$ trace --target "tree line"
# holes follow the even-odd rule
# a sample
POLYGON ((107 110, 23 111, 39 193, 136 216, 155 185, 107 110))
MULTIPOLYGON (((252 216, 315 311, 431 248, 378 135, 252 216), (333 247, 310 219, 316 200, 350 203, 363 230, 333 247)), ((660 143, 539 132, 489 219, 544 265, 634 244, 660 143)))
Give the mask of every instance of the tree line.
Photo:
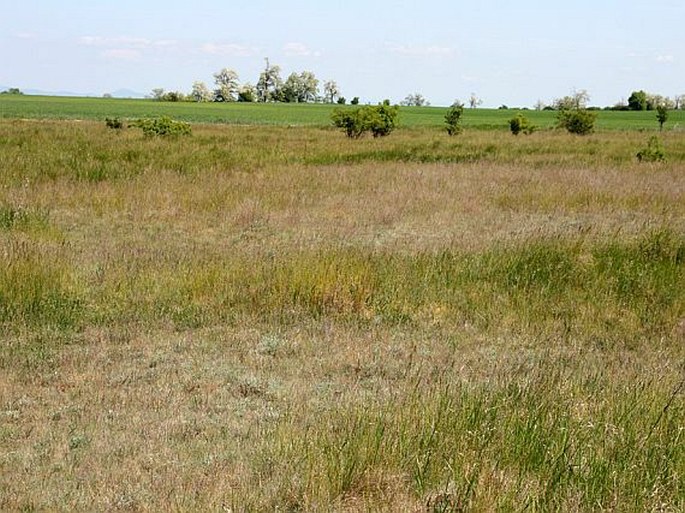
MULTIPOLYGON (((238 73, 230 68, 224 68, 213 74, 214 82, 212 88, 202 81, 195 81, 189 94, 177 91, 166 91, 160 87, 152 90, 152 99, 163 101, 225 102, 259 102, 312 103, 316 102, 345 104, 346 100, 341 94, 337 83, 333 80, 328 80, 321 83, 312 71, 293 72, 284 79, 281 76, 281 68, 277 65, 272 65, 266 58, 266 65, 255 84, 248 82, 241 82, 238 73)), ((354 97, 352 104, 358 103, 359 99, 354 97)))

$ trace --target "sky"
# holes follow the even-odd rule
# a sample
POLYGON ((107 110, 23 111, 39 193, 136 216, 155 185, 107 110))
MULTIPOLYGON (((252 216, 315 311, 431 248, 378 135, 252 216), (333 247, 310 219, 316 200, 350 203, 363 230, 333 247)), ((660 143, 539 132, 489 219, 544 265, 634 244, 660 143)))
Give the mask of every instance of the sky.
POLYGON ((539 100, 548 103, 575 90, 588 90, 593 105, 613 105, 639 89, 667 96, 685 93, 685 0, 565 0, 481 0, 469 2, 458 0, 330 0, 326 1, 280 0, 223 1, 215 0, 0 0, 0 87, 73 92, 95 95, 126 89, 148 94, 154 87, 189 92, 194 81, 213 82, 213 73, 225 67, 236 70, 242 82, 255 83, 268 57, 271 64, 280 65, 283 79, 292 72, 311 71, 322 81, 335 80, 343 96, 373 103, 387 98, 397 103, 411 93, 420 93, 434 105, 449 105, 456 100, 467 101, 472 93, 483 100, 483 106, 532 106, 539 100))

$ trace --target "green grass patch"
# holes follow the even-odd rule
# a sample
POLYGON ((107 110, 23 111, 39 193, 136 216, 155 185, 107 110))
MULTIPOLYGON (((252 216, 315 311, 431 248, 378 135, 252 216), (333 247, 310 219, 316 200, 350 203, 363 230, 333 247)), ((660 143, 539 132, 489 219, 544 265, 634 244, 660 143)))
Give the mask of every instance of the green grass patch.
MULTIPOLYGON (((243 125, 273 125, 330 126, 332 110, 340 106, 321 104, 290 104, 163 102, 151 100, 100 98, 85 98, 21 95, 3 95, 0 99, 0 118, 65 119, 86 119, 103 121, 107 118, 135 119, 165 116, 192 123, 223 123, 243 125)), ((598 111, 597 128, 611 130, 658 130, 656 114, 650 111, 630 112, 598 111)), ((465 128, 509 130, 509 120, 517 110, 483 109, 466 109, 461 120, 465 128)), ((443 129, 447 107, 401 107, 400 112, 400 127, 430 127, 443 129)), ((531 123, 541 128, 553 128, 556 123, 556 113, 552 111, 536 111, 528 110, 524 112, 531 123)), ((667 127, 685 127, 685 111, 671 111, 667 127)))

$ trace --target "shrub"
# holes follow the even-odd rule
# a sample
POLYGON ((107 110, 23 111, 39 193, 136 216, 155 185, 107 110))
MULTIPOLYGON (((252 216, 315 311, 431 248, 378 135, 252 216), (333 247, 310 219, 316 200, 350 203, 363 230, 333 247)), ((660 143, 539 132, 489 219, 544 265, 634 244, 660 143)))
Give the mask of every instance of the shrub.
POLYGON ((513 135, 517 135, 522 132, 527 135, 533 133, 535 129, 535 126, 531 124, 529 120, 524 116, 520 112, 516 116, 509 121, 510 129, 513 135))
POLYGON ((592 133, 594 129, 594 124, 598 113, 582 108, 577 109, 565 109, 558 112, 557 117, 559 127, 564 128, 570 133, 580 135, 586 135, 592 133))
POLYGON ((463 128, 460 125, 461 117, 464 110, 464 106, 459 102, 455 102, 446 113, 445 118, 446 130, 450 136, 460 134, 463 128))
POLYGON ((389 101, 385 100, 384 102, 376 106, 366 106, 354 109, 336 109, 332 112, 331 117, 334 126, 343 129, 348 137, 353 138, 360 138, 366 132, 370 131, 374 137, 381 137, 389 135, 396 127, 398 123, 399 106, 391 106, 389 101))
POLYGON ((369 110, 368 121, 373 137, 381 137, 389 135, 396 127, 398 123, 399 108, 397 105, 391 106, 389 100, 384 100, 384 102, 374 107, 368 106, 364 108, 369 110))
POLYGON ((154 119, 138 119, 129 125, 141 129, 146 137, 161 136, 167 137, 168 136, 191 135, 191 128, 189 123, 174 120, 166 116, 164 116, 154 119))
POLYGON ((363 108, 358 109, 336 109, 332 112, 331 117, 334 126, 343 129, 348 137, 357 139, 362 136, 367 129, 367 124, 365 120, 365 112, 363 108))
POLYGON ((659 105, 658 107, 657 105, 657 122, 658 120, 660 126, 660 130, 663 130, 663 126, 667 120, 668 118, 668 111, 667 107, 663 105, 659 105))
POLYGON ((353 105, 358 105, 360 100, 359 101, 359 97, 353 97, 353 98, 350 103, 353 105))
POLYGON ((111 129, 116 129, 116 130, 125 128, 124 127, 124 123, 120 118, 116 117, 114 118, 105 118, 105 122, 107 127, 111 129))
POLYGON ((646 147, 639 151, 636 155, 637 159, 641 162, 662 162, 666 160, 665 152, 657 136, 652 136, 649 140, 646 147))

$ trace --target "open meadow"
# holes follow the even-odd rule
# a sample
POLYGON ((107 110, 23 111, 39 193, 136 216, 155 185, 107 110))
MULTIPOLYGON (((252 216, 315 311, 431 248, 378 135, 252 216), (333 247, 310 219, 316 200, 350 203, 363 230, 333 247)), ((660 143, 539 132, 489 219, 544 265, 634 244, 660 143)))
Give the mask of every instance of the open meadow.
MULTIPOLYGON (((351 140, 324 123, 262 124, 195 124, 190 137, 146 138, 137 129, 112 130, 85 115, 78 121, 14 119, 5 110, 0 121, 0 505, 2 511, 389 511, 426 512, 554 511, 679 512, 685 510, 685 136, 675 129, 660 134, 667 162, 642 164, 634 157, 658 128, 651 112, 643 130, 602 130, 583 138, 552 129, 514 138, 507 129, 470 130, 451 138, 435 123, 409 123, 386 138, 351 140)), ((312 117, 325 107, 309 106, 312 117)))

